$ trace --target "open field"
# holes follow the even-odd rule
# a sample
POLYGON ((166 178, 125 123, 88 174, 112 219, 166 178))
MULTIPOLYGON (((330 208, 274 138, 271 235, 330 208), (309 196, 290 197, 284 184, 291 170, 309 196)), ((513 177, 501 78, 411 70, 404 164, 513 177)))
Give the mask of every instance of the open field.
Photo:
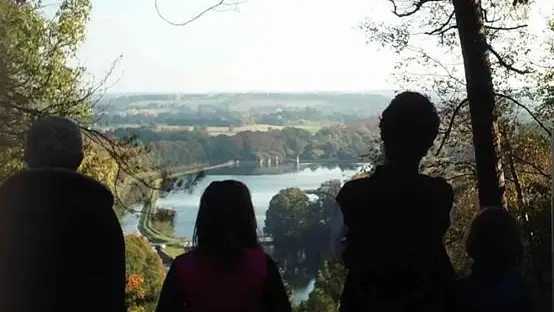
MULTIPOLYGON (((273 130, 280 130, 286 127, 281 126, 262 124, 252 124, 254 125, 249 125, 233 127, 207 127, 207 132, 211 135, 215 136, 222 135, 234 135, 240 132, 249 131, 259 131, 263 132, 273 130)), ((157 124, 153 130, 160 132, 170 132, 189 131, 193 130, 193 126, 183 126, 171 125, 157 124)), ((304 129, 313 133, 316 132, 324 126, 320 124, 305 124, 303 125, 297 125, 291 126, 297 128, 304 129)), ((125 124, 123 125, 118 125, 119 128, 138 128, 142 126, 138 124, 125 124)))
POLYGON ((165 252, 166 250, 167 254, 174 258, 184 253, 185 250, 184 249, 183 245, 171 244, 167 245, 166 244, 165 252))

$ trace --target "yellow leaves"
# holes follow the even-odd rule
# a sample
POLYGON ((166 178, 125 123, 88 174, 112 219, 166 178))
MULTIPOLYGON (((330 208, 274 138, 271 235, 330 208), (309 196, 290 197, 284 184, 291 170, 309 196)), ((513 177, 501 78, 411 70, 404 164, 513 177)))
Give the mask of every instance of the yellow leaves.
POLYGON ((94 178, 103 183, 113 190, 117 179, 118 164, 109 154, 104 148, 89 140, 85 140, 85 156, 81 165, 79 171, 94 178))

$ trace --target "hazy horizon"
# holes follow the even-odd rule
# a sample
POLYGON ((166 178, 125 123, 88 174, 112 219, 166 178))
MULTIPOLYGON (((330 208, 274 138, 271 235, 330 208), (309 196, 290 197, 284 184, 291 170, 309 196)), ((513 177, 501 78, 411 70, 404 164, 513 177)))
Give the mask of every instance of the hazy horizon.
POLYGON ((263 91, 265 90, 240 91, 242 90, 234 91, 217 91, 195 92, 165 91, 159 92, 153 91, 149 92, 133 91, 108 91, 103 95, 164 95, 168 94, 181 95, 195 95, 228 94, 372 94, 395 93, 394 89, 386 90, 377 89, 373 90, 346 90, 345 91, 339 90, 300 90, 296 91, 282 90, 271 90, 263 91))
MULTIPOLYGON (((78 61, 96 81, 103 79, 116 59, 121 58, 107 83, 110 93, 188 93, 192 94, 227 93, 292 93, 305 92, 368 93, 383 90, 394 90, 399 87, 393 77, 394 67, 400 56, 376 43, 368 42, 366 35, 358 26, 367 18, 374 18, 393 25, 401 21, 391 13, 392 5, 386 1, 350 0, 337 1, 323 0, 283 0, 277 1, 249 0, 237 6, 237 11, 212 11, 184 27, 171 26, 157 15, 153 0, 138 1, 126 0, 93 0, 91 16, 88 26, 86 40, 79 50, 78 61)), ((186 20, 218 1, 198 0, 191 3, 180 0, 158 0, 160 9, 166 18, 176 22, 186 20)), ((540 6, 533 6, 533 17, 551 12, 554 7, 552 0, 538 0, 540 6)), ((539 20, 530 20, 530 28, 545 28, 539 20)), ((434 51, 423 40, 420 45, 434 51)), ((447 57, 438 53, 437 58, 447 57)))
MULTIPOLYGON (((110 89, 111 93, 213 93, 316 92, 320 91, 359 92, 395 88, 390 79, 395 56, 385 51, 379 51, 378 46, 366 43, 365 34, 356 27, 367 17, 373 14, 391 14, 388 3, 363 0, 328 1, 306 0, 302 2, 287 0, 272 2, 260 0, 250 0, 239 5, 237 11, 211 12, 185 27, 172 26, 163 21, 156 13, 153 0, 139 2, 128 0, 94 0, 86 41, 79 51, 78 58, 88 69, 90 74, 100 81, 118 56, 123 56, 107 85, 118 82, 110 89)), ((192 3, 184 3, 180 0, 159 0, 160 11, 168 18, 175 21, 186 20, 196 13, 213 4, 213 0, 199 0, 192 3)))

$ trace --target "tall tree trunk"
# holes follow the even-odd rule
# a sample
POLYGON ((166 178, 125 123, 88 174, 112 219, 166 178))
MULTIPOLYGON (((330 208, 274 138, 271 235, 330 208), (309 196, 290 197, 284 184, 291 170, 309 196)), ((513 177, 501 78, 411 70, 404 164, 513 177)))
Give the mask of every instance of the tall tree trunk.
POLYGON ((477 180, 481 207, 489 206, 506 207, 504 192, 504 178, 502 166, 500 141, 495 112, 495 97, 489 60, 489 52, 483 22, 483 17, 480 0, 453 0, 458 30, 464 62, 467 93, 469 102, 477 172, 477 180))

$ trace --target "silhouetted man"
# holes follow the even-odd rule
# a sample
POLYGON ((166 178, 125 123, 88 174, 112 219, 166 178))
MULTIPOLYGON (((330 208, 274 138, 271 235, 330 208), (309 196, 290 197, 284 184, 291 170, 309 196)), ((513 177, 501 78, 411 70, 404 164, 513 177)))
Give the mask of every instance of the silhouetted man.
POLYGON ((122 231, 113 209, 113 197, 109 189, 100 183, 76 172, 83 158, 83 140, 79 127, 67 119, 56 117, 49 117, 37 120, 27 133, 27 143, 25 151, 25 160, 29 168, 11 176, 0 186, 0 312, 36 312, 87 311, 94 312, 107 311, 125 312, 125 251, 122 231))
POLYGON ((345 184, 336 198, 340 210, 334 221, 335 249, 341 248, 342 258, 349 271, 341 300, 341 311, 419 311, 423 312, 444 311, 447 291, 454 279, 454 272, 444 247, 443 237, 450 224, 450 214, 453 202, 453 192, 451 187, 443 178, 433 178, 419 173, 420 163, 437 136, 440 121, 434 106, 426 96, 413 92, 404 92, 397 95, 383 113, 380 123, 381 136, 385 151, 385 164, 377 167, 371 177, 353 180, 345 184), (340 228, 342 217, 345 225, 340 228))

